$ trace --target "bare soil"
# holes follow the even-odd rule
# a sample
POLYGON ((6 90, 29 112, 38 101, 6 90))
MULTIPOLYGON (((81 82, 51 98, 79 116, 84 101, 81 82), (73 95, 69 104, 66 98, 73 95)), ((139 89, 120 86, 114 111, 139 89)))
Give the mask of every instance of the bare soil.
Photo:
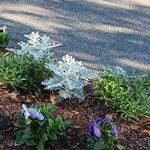
MULTIPOLYGON (((143 118, 139 120, 128 122, 123 119, 119 117, 114 113, 110 113, 110 109, 104 105, 95 100, 93 96, 89 94, 84 102, 79 102, 76 100, 67 100, 57 104, 57 113, 67 119, 71 122, 71 127, 68 129, 66 137, 62 139, 60 145, 47 145, 47 150, 84 150, 86 145, 86 141, 88 136, 88 128, 89 124, 92 120, 98 116, 107 114, 113 119, 117 126, 118 132, 119 132, 120 142, 125 146, 127 150, 150 150, 150 118, 143 118)), ((37 99, 31 95, 23 95, 17 91, 11 90, 3 86, 0 86, 0 150, 27 150, 30 149, 24 146, 17 148, 14 147, 15 134, 15 130, 16 113, 20 111, 21 106, 23 103, 31 105, 30 104, 35 102, 46 103, 50 102, 49 97, 41 99, 37 99)), ((86 92, 89 93, 90 89, 86 92)))

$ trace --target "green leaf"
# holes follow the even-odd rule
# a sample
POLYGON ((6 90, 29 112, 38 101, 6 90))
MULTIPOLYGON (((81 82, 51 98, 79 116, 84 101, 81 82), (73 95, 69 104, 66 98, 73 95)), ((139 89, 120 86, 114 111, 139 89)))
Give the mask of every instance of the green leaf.
POLYGON ((52 128, 54 126, 54 122, 50 117, 48 120, 48 124, 49 128, 52 128))
POLYGON ((117 150, 125 150, 125 147, 123 145, 118 144, 115 146, 119 149, 117 150))
POLYGON ((32 138, 33 137, 32 132, 30 127, 28 127, 23 131, 23 135, 22 138, 29 139, 27 138, 32 138))
POLYGON ((18 134, 15 142, 15 146, 19 146, 23 145, 26 141, 26 139, 22 138, 22 134, 18 134))
POLYGON ((32 137, 32 135, 30 134, 25 134, 27 133, 23 134, 22 138, 27 139, 33 138, 32 137))
POLYGON ((55 109, 55 105, 51 104, 48 104, 47 106, 47 110, 48 109, 50 114, 54 112, 56 108, 55 109))
POLYGON ((51 133, 49 136, 52 140, 57 141, 58 139, 56 134, 55 133, 51 133))
POLYGON ((67 120, 64 120, 64 127, 65 129, 71 125, 71 122, 67 120))
POLYGON ((28 146, 35 146, 37 144, 33 141, 35 140, 27 139, 26 144, 28 146))
POLYGON ((62 117, 61 116, 57 116, 55 120, 55 122, 60 123, 64 122, 63 121, 62 117))
POLYGON ((22 117, 21 113, 19 113, 17 119, 17 126, 20 127, 25 127, 26 126, 26 122, 24 118, 22 117))
POLYGON ((40 126, 43 126, 46 121, 46 119, 43 121, 37 121, 40 126))
POLYGON ((32 122, 32 120, 28 119, 27 121, 26 119, 26 124, 27 126, 31 124, 32 122))
POLYGON ((47 140, 48 142, 48 137, 46 133, 43 133, 42 138, 42 140, 46 142, 47 140))
POLYGON ((61 116, 57 116, 55 120, 55 125, 58 126, 58 127, 60 130, 63 126, 63 120, 61 116))
POLYGON ((40 141, 36 146, 35 148, 38 150, 44 150, 44 141, 40 140, 40 141))
POLYGON ((97 141, 94 145, 94 150, 102 150, 106 148, 105 144, 103 144, 105 143, 101 141, 97 141))

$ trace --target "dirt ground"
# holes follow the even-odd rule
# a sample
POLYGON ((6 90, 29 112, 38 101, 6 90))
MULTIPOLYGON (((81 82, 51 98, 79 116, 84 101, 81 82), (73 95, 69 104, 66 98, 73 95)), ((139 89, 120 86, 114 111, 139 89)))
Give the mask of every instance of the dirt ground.
MULTIPOLYGON (((150 118, 145 118, 132 122, 128 122, 122 119, 117 117, 116 114, 109 114, 109 108, 107 108, 103 105, 99 103, 90 95, 88 95, 85 101, 80 103, 76 100, 70 101, 65 101, 57 104, 57 114, 61 115, 67 119, 71 122, 71 127, 68 129, 66 137, 62 139, 60 145, 47 146, 46 150, 84 150, 86 145, 86 141, 88 136, 88 131, 89 123, 95 118, 100 115, 108 114, 113 119, 117 126, 118 132, 119 132, 120 142, 125 146, 127 150, 150 150, 150 118)), ((16 117, 16 113, 20 111, 21 104, 25 103, 30 105, 32 103, 37 102, 48 103, 50 98, 37 99, 31 95, 22 95, 19 93, 11 90, 1 85, 0 90, 0 150, 29 150, 24 146, 17 148, 14 147, 15 132, 14 132, 16 117)))

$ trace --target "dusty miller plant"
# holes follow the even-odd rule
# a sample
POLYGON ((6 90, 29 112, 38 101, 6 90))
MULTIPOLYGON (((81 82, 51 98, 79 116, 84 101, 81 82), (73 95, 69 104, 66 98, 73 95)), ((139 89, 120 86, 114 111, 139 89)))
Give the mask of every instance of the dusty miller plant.
POLYGON ((1 49, 5 48, 6 48, 6 47, 9 43, 9 36, 6 30, 8 28, 5 26, 1 27, 0 28, 0 48, 3 48, 1 49))
POLYGON ((37 60, 50 60, 52 55, 54 54, 52 53, 51 49, 56 47, 62 44, 56 44, 51 42, 49 37, 48 37, 45 35, 42 36, 38 33, 40 32, 32 32, 31 34, 27 35, 24 36, 28 38, 28 41, 27 42, 23 42, 17 43, 21 46, 21 50, 17 50, 17 53, 22 55, 26 55, 27 57, 31 57, 37 60))
POLYGON ((90 74, 86 68, 83 65, 81 61, 75 61, 75 59, 67 54, 67 55, 62 57, 62 61, 59 61, 58 64, 48 64, 45 66, 54 72, 54 74, 53 78, 47 79, 42 82, 42 85, 45 85, 45 89, 48 90, 59 90, 59 94, 62 100, 63 99, 70 98, 74 98, 76 97, 80 99, 84 99, 83 87, 87 84, 88 79, 90 78, 90 74))
POLYGON ((126 69, 125 71, 122 67, 118 66, 113 67, 115 68, 111 68, 105 69, 111 72, 113 76, 114 75, 119 75, 126 76, 127 78, 127 74, 126 69))

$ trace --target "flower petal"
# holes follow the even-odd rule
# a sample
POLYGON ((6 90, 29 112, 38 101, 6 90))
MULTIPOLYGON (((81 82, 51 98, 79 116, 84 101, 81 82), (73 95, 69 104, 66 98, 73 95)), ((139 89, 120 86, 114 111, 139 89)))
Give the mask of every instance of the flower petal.
POLYGON ((112 134, 113 136, 117 136, 118 134, 118 132, 116 127, 115 124, 112 128, 112 134))
POLYGON ((94 128, 93 128, 95 136, 100 137, 101 136, 101 132, 100 129, 97 124, 94 124, 94 128))
POLYGON ((102 118, 97 118, 96 120, 96 124, 100 124, 103 120, 102 118))
POLYGON ((36 108, 28 108, 28 110, 32 119, 36 119, 40 121, 44 120, 44 116, 40 113, 38 111, 36 108))
POLYGON ((25 104, 22 104, 22 108, 21 112, 27 121, 28 117, 29 119, 30 113, 28 111, 28 110, 25 104))
POLYGON ((92 122, 94 123, 91 123, 90 128, 90 137, 94 139, 101 136, 101 132, 99 127, 97 123, 96 122, 92 122))
POLYGON ((109 117, 105 117, 103 120, 103 122, 108 123, 111 121, 109 117))

